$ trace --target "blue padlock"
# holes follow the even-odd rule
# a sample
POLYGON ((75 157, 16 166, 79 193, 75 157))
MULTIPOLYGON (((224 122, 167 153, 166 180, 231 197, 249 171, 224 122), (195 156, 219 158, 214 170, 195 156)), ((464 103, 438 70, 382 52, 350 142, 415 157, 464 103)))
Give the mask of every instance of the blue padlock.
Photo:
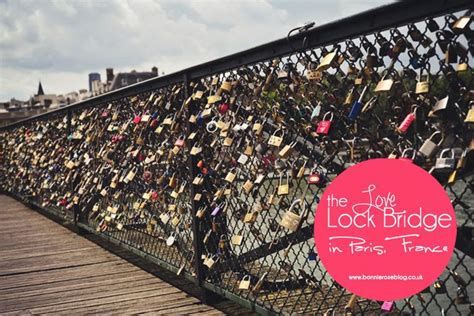
POLYGON ((410 64, 414 69, 418 69, 422 67, 424 63, 423 62, 421 57, 412 49, 408 51, 408 52, 410 64))
POLYGON ((367 88, 367 86, 365 86, 358 100, 354 102, 354 103, 352 106, 348 116, 350 120, 355 120, 361 111, 362 107, 362 100, 366 92, 367 88))

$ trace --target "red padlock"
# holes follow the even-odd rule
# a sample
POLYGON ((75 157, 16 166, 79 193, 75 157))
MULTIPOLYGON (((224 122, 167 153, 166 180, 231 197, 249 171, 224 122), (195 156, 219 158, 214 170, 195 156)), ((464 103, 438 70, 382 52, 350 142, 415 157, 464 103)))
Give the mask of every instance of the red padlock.
POLYGON ((320 174, 316 172, 312 172, 307 178, 308 184, 317 184, 319 183, 321 179, 320 174))
POLYGON ((103 118, 107 118, 108 116, 108 112, 107 111, 103 111, 101 114, 102 119, 103 118))
POLYGON ((323 119, 318 124, 316 131, 317 134, 320 134, 327 135, 329 132, 333 117, 333 113, 332 112, 328 112, 324 115, 323 119), (329 120, 327 119, 326 119, 329 114, 330 116, 329 120))
POLYGON ((409 113, 398 127, 397 130, 401 133, 406 133, 409 128, 416 118, 416 110, 418 107, 416 106, 412 108, 412 112, 409 113))
POLYGON ((218 109, 221 114, 225 114, 229 109, 229 104, 227 103, 221 103, 218 107, 218 109))
POLYGON ((143 180, 148 183, 151 182, 152 177, 152 173, 149 171, 144 171, 143 176, 143 180))
POLYGON ((154 190, 151 194, 151 198, 154 202, 155 201, 158 199, 158 193, 155 191, 154 190))
POLYGON ((201 169, 204 167, 204 162, 201 160, 199 160, 197 164, 197 167, 201 169))
POLYGON ((158 128, 158 120, 156 119, 152 119, 150 123, 150 128, 155 129, 156 129, 157 126, 158 128))
POLYGON ((141 116, 137 115, 136 115, 133 120, 134 125, 135 124, 139 124, 141 120, 141 116))

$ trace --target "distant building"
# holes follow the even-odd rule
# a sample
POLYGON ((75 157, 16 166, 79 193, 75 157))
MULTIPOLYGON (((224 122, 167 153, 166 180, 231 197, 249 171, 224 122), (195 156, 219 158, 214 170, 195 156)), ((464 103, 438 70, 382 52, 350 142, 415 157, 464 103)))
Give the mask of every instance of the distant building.
POLYGON ((93 90, 93 82, 96 81, 101 81, 101 77, 99 73, 91 73, 87 76, 89 76, 89 90, 92 94, 93 90))
POLYGON ((158 76, 158 67, 152 67, 151 72, 138 72, 134 70, 130 72, 120 73, 114 76, 112 68, 107 69, 107 81, 108 91, 116 90, 129 85, 153 78, 158 76), (113 79, 110 83, 109 79, 113 79))
POLYGON ((106 83, 104 83, 98 80, 96 80, 92 82, 92 90, 91 92, 92 96, 100 95, 101 94, 107 92, 107 87, 106 83))
POLYGON ((54 94, 45 94, 42 85, 40 81, 38 87, 38 92, 31 98, 30 99, 30 106, 37 108, 52 108, 59 107, 59 102, 58 97, 54 94))

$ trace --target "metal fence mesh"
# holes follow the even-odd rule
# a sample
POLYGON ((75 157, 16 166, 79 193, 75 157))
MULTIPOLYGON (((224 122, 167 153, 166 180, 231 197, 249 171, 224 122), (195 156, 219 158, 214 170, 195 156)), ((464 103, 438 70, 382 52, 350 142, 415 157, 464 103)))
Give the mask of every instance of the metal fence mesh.
POLYGON ((28 122, 14 129, 1 131, 2 161, 2 185, 5 190, 79 222, 169 264, 180 273, 196 274, 194 261, 198 261, 204 281, 273 312, 288 314, 378 314, 382 312, 425 314, 467 315, 472 307, 469 300, 473 295, 473 233, 472 158, 473 94, 472 58, 474 43, 469 25, 471 12, 455 12, 327 45, 295 52, 290 55, 212 74, 191 82, 183 82, 91 108, 72 110, 70 116, 56 115, 28 122), (382 157, 407 158, 429 171, 445 188, 455 208, 458 227, 456 250, 447 269, 435 284, 412 298, 396 302, 391 311, 381 310, 381 303, 356 297, 334 282, 323 267, 314 248, 313 233, 314 211, 325 187, 342 171, 360 161, 382 157), (438 168, 442 149, 456 158, 456 165, 451 168, 438 168), (427 152, 422 147, 430 138, 439 142, 439 151, 427 152), (291 222, 290 210, 300 217, 300 222, 291 222), (359 113, 352 108, 358 99, 362 104, 359 113), (195 244, 203 254, 198 259, 195 244))

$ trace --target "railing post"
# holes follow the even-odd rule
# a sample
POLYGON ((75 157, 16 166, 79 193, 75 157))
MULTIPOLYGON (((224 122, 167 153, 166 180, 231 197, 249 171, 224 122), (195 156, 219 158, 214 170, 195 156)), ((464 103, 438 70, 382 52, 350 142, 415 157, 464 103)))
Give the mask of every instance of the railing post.
MULTIPOLYGON (((199 227, 199 223, 197 219, 196 214, 198 207, 198 202, 194 201, 194 197, 195 193, 194 186, 192 183, 192 179, 196 176, 197 172, 195 167, 196 165, 195 157, 191 155, 188 155, 188 164, 190 184, 190 203, 192 207, 192 227, 194 260, 194 265, 196 276, 196 282, 198 286, 201 286, 202 282, 204 279, 204 272, 201 262, 202 249, 199 242, 201 239, 201 232, 199 227)), ((184 93, 184 103, 189 98, 190 94, 188 90, 189 80, 186 72, 183 77, 184 93)), ((188 134, 191 132, 192 126, 189 122, 189 117, 192 110, 193 105, 192 102, 189 106, 188 111, 185 111, 186 115, 186 122, 188 134)), ((192 145, 188 142, 187 144, 188 148, 188 152, 190 152, 192 145)))
MULTIPOLYGON (((200 287, 201 291, 201 299, 206 303, 216 302, 222 299, 220 296, 204 288, 203 285, 206 275, 206 271, 202 262, 201 255, 202 257, 202 244, 203 236, 198 219, 196 215, 200 202, 195 201, 194 198, 196 192, 192 181, 197 174, 196 164, 197 165, 196 157, 188 154, 188 162, 190 190, 189 189, 192 218, 193 254, 194 252, 193 260, 196 277, 195 279, 196 285, 200 287)), ((184 103, 190 96, 190 92, 188 91, 189 81, 188 73, 186 71, 183 76, 184 94, 184 103)), ((188 110, 184 113, 187 113, 186 118, 186 123, 188 134, 192 131, 193 127, 189 122, 190 113, 193 111, 194 104, 190 101, 188 110)), ((188 152, 190 152, 192 148, 192 144, 187 142, 188 152)))
MULTIPOLYGON (((64 141, 67 145, 72 140, 68 139, 72 132, 72 110, 68 108, 67 113, 66 134, 64 140, 64 141)), ((77 221, 79 213, 79 212, 78 208, 76 204, 73 204, 72 208, 73 212, 73 217, 74 225, 77 225, 77 221)), ((69 177, 69 183, 67 184, 70 192, 72 193, 74 189, 73 181, 73 177, 69 177)), ((69 155, 69 159, 73 159, 73 151, 70 151, 69 155)))

